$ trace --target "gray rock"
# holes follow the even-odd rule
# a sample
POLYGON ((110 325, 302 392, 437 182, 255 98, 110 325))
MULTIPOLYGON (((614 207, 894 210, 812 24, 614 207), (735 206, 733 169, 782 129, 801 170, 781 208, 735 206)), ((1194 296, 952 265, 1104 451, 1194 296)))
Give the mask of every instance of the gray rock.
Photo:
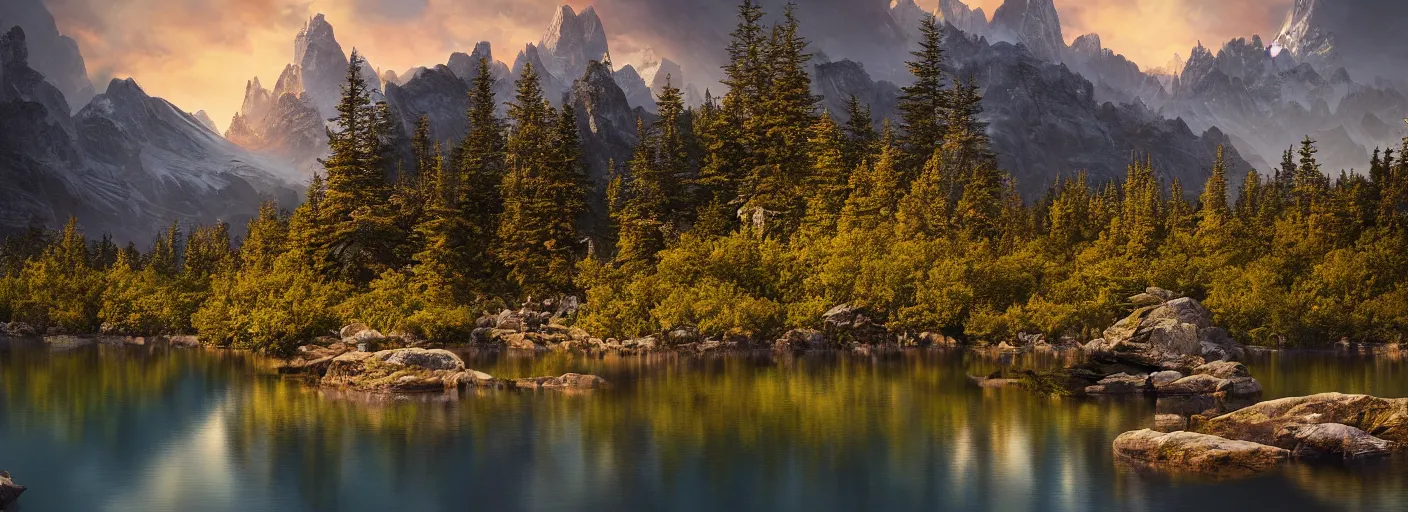
POLYGON ((1088 386, 1085 390, 1086 394, 1099 395, 1122 395, 1143 393, 1147 385, 1149 377, 1145 375, 1132 376, 1124 373, 1120 373, 1106 377, 1093 386, 1088 386))
POLYGON ((1148 342, 1150 350, 1161 359, 1170 359, 1201 354, 1201 346, 1198 340, 1198 329, 1196 325, 1165 318, 1159 319, 1154 316, 1160 312, 1157 308, 1149 318, 1145 320, 1144 325, 1148 325, 1148 342))
POLYGON ((1155 414, 1154 425, 1153 430, 1160 432, 1171 432, 1182 431, 1186 429, 1189 422, 1187 417, 1176 414, 1155 414))
POLYGON ((1289 449, 1298 458, 1322 458, 1331 457, 1347 459, 1360 459, 1389 456, 1396 448, 1395 443, 1375 437, 1357 428, 1337 423, 1323 423, 1321 424, 1291 424, 1281 427, 1276 433, 1276 445, 1289 449))
POLYGON ((1208 375, 1192 375, 1167 384, 1158 390, 1159 396, 1174 395, 1206 395, 1215 393, 1229 381, 1208 375))
POLYGON ((0 470, 0 510, 6 509, 9 505, 13 504, 26 489, 26 487, 16 484, 12 479, 11 475, 6 471, 0 470))
POLYGON ((1147 429, 1138 431, 1127 432, 1117 437, 1113 444, 1115 455, 1123 460, 1141 464, 1158 469, 1176 472, 1187 472, 1226 476, 1241 476, 1265 471, 1276 467, 1290 459, 1290 451, 1280 448, 1252 442, 1231 440, 1211 435, 1188 432, 1163 433, 1147 429))
POLYGON ((1220 361, 1205 364, 1194 369, 1194 374, 1209 375, 1223 379, 1230 379, 1251 376, 1249 369, 1241 363, 1231 362, 1220 361))
POLYGON ((1175 320, 1180 323, 1192 324, 1196 326, 1194 336, 1195 340, 1197 329, 1213 327, 1211 314, 1197 301, 1187 297, 1171 300, 1150 312, 1145 322, 1154 323, 1164 320, 1175 320))
POLYGON ((352 338, 361 332, 370 330, 370 327, 363 323, 358 322, 342 327, 339 331, 339 338, 343 339, 352 338))
POLYGON ((1136 307, 1144 307, 1161 305, 1165 302, 1162 298, 1146 293, 1141 293, 1128 298, 1129 302, 1136 307))
POLYGON ((1184 378, 1183 374, 1176 371, 1162 371, 1154 373, 1149 376, 1149 384, 1157 390, 1184 378))

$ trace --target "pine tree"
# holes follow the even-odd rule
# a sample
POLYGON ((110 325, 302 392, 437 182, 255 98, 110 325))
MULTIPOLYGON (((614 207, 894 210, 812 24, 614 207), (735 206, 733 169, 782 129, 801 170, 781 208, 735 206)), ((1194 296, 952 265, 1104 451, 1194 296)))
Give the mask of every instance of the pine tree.
POLYGON ((785 10, 783 23, 775 27, 767 55, 771 77, 768 92, 758 110, 757 123, 762 130, 759 150, 762 163, 754 168, 743 188, 749 195, 746 208, 760 209, 779 219, 777 229, 768 228, 772 232, 786 238, 800 222, 805 206, 805 196, 800 189, 807 179, 811 165, 807 156, 807 142, 814 120, 818 98, 811 94, 811 80, 806 68, 811 56, 806 51, 808 43, 800 36, 795 4, 789 4, 785 10))
POLYGON ((1313 205, 1324 199, 1328 192, 1328 179, 1323 173, 1315 156, 1318 152, 1315 146, 1316 142, 1307 136, 1302 142, 1298 152, 1299 158, 1298 165, 1294 167, 1292 194, 1297 209, 1304 215, 1308 215, 1313 205))
POLYGON ((1223 146, 1219 146, 1217 152, 1211 175, 1207 181, 1199 200, 1199 230, 1204 231, 1212 229, 1219 229, 1230 221, 1231 213, 1227 203, 1228 189, 1226 177, 1226 166, 1223 146))
POLYGON ((468 131, 458 151, 459 184, 460 190, 454 206, 459 218, 458 224, 465 230, 463 244, 455 249, 460 254, 458 261, 465 266, 463 270, 468 286, 482 297, 502 293, 504 278, 500 264, 489 248, 495 246, 503 204, 501 187, 505 177, 506 140, 504 122, 497 117, 494 81, 487 59, 481 59, 469 96, 468 131))
POLYGON ((875 229, 893 220, 896 213, 896 206, 902 197, 899 171, 895 168, 901 153, 888 130, 881 143, 881 150, 874 164, 864 163, 852 173, 849 186, 850 192, 841 214, 840 223, 841 229, 854 230, 864 230, 875 229))
POLYGON ((619 227, 616 262, 623 268, 640 269, 643 264, 653 263, 657 253, 665 248, 665 229, 669 194, 666 188, 666 172, 659 163, 660 159, 657 153, 657 144, 660 134, 647 129, 642 121, 637 121, 637 133, 641 142, 636 147, 629 165, 629 182, 624 185, 625 195, 620 200, 621 205, 614 219, 619 227))
POLYGON ((463 303, 473 301, 469 280, 463 273, 468 266, 463 259, 468 236, 459 211, 459 187, 462 181, 457 168, 446 165, 438 144, 433 147, 433 161, 421 165, 421 182, 426 200, 424 213, 415 227, 415 231, 421 241, 418 252, 414 256, 414 282, 425 290, 428 299, 440 302, 456 301, 463 303))
POLYGON ((844 163, 847 169, 853 169, 857 167, 864 161, 873 157, 879 136, 874 127, 874 119, 869 105, 863 105, 855 95, 851 95, 847 104, 847 121, 844 127, 845 134, 844 157, 844 163))
POLYGON ((943 76, 944 54, 942 46, 942 32, 935 16, 925 16, 920 25, 919 50, 912 52, 913 60, 907 62, 907 67, 915 79, 914 83, 901 90, 899 108, 902 121, 901 127, 905 135, 904 144, 905 154, 902 165, 909 179, 913 179, 941 145, 946 131, 946 121, 951 96, 943 90, 943 76))
POLYGON ((509 279, 530 297, 564 293, 570 290, 576 235, 575 225, 580 199, 572 199, 580 190, 580 165, 573 113, 564 113, 559 118, 545 100, 536 70, 528 64, 517 84, 516 101, 510 105, 509 116, 513 124, 507 143, 506 163, 507 171, 502 188, 504 211, 499 220, 497 255, 507 268, 509 279), (569 120, 572 124, 571 135, 565 127, 569 120))
POLYGON ((355 49, 350 59, 343 88, 343 98, 337 107, 336 130, 328 129, 330 156, 323 162, 326 172, 326 190, 319 209, 321 216, 314 224, 322 233, 312 238, 320 245, 312 248, 317 269, 342 281, 357 284, 369 282, 376 275, 395 264, 395 249, 398 237, 392 211, 388 206, 390 191, 385 165, 388 149, 381 130, 387 125, 385 106, 371 104, 370 89, 360 73, 364 62, 355 49))
POLYGON ((729 89, 717 106, 706 93, 706 101, 700 117, 700 142, 704 151, 704 160, 694 184, 703 198, 697 214, 696 230, 721 235, 736 224, 734 213, 746 198, 745 181, 762 162, 757 152, 758 138, 764 131, 757 116, 771 76, 768 55, 768 41, 761 21, 765 14, 756 0, 743 0, 738 7, 738 23, 727 49, 729 60, 724 69, 725 77, 722 81, 729 89))
MULTIPOLYGON (((659 119, 655 123, 655 131, 658 135, 658 159, 661 167, 664 190, 669 194, 667 222, 673 226, 682 226, 692 215, 691 192, 684 185, 698 173, 690 153, 692 133, 686 124, 686 112, 681 91, 672 85, 672 77, 667 75, 665 84, 658 95, 656 102, 659 119)), ((641 139, 641 144, 645 144, 645 139, 641 139)))
POLYGON ((804 230, 816 235, 829 235, 835 233, 837 221, 845 204, 849 191, 850 173, 860 164, 852 165, 848 164, 845 153, 849 141, 841 129, 828 114, 823 114, 814 125, 809 146, 812 167, 806 189, 808 193, 807 215, 803 224, 804 230))

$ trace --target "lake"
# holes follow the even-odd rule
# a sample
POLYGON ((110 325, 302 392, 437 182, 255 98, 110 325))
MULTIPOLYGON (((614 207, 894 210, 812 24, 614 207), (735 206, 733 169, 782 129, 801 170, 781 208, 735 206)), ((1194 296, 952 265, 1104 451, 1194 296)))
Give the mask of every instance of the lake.
MULTIPOLYGON (((23 511, 199 511, 684 510, 945 510, 1042 511, 1305 510, 1402 511, 1408 504, 1408 458, 1352 464, 1296 465, 1254 478, 1222 481, 1148 474, 1115 463, 1110 444, 1120 432, 1152 426, 1156 405, 1149 399, 1054 399, 1015 389, 980 389, 966 375, 986 375, 1010 363, 1010 358, 959 351, 925 351, 878 358, 831 355, 795 357, 619 357, 466 355, 468 365, 502 378, 594 372, 613 382, 611 389, 572 393, 485 390, 400 399, 335 393, 269 374, 267 361, 239 352, 93 346, 63 351, 0 340, 0 466, 29 488, 15 509, 23 511)), ((1250 363, 1268 399, 1331 391, 1408 397, 1408 364, 1400 359, 1337 356, 1331 353, 1278 353, 1250 363)), ((1038 366, 1057 364, 1053 356, 1025 355, 1019 363, 1038 366)))

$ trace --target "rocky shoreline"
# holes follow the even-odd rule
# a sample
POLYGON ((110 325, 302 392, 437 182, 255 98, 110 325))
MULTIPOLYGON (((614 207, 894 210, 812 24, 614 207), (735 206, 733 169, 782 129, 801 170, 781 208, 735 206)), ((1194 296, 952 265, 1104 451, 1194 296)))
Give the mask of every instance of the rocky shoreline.
POLYGON ((1192 415, 1185 431, 1156 424, 1156 428, 1127 432, 1114 439, 1113 450, 1117 460, 1139 467, 1174 473, 1188 473, 1221 477, 1247 476, 1273 469, 1292 461, 1325 460, 1357 460, 1385 457, 1408 449, 1408 399, 1384 399, 1371 396, 1327 393, 1310 396, 1286 398, 1263 402, 1215 417, 1192 415))

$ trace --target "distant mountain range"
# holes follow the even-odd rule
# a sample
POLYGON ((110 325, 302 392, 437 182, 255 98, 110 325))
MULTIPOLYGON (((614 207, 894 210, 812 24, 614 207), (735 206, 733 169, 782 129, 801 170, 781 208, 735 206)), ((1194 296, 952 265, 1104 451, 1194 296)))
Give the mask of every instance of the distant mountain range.
POLYGON ((119 240, 146 243, 155 232, 176 221, 186 224, 225 221, 240 227, 257 212, 261 199, 298 202, 304 179, 289 168, 234 145, 196 117, 159 98, 150 97, 132 80, 113 80, 102 94, 93 95, 81 58, 71 40, 60 36, 49 14, 38 0, 9 0, 0 7, 0 22, 13 23, 0 38, 0 184, 0 235, 14 233, 36 224, 59 226, 70 216, 77 216, 90 233, 110 232, 119 240), (76 113, 67 95, 80 99, 76 113))
MULTIPOLYGON (((818 0, 799 8, 804 34, 812 40, 814 90, 837 117, 852 94, 872 106, 878 117, 895 117, 899 90, 910 78, 902 65, 917 38, 920 19, 933 14, 943 22, 951 78, 976 78, 984 93, 985 121, 1002 165, 1016 176, 1025 195, 1038 196, 1059 177, 1086 170, 1096 181, 1121 179, 1131 158, 1150 158, 1165 180, 1176 178, 1193 191, 1207 178, 1217 146, 1227 146, 1233 179, 1253 168, 1267 172, 1283 151, 1307 135, 1319 140, 1325 169, 1364 168, 1371 148, 1396 146, 1403 133, 1408 54, 1399 30, 1370 19, 1408 4, 1369 0, 1297 0, 1276 40, 1289 50, 1272 59, 1260 37, 1235 39, 1214 50, 1197 45, 1188 58, 1149 71, 1104 47, 1098 34, 1081 35, 1068 45, 1053 0, 1009 0, 989 16, 956 0, 943 0, 929 13, 910 0, 818 0)), ((247 81, 243 103, 222 138, 204 112, 190 114, 145 93, 132 81, 113 81, 104 94, 94 95, 76 44, 61 35, 40 0, 12 0, 0 6, 0 23, 25 28, 7 37, 0 120, 7 129, 0 139, 0 174, 21 185, 0 193, 0 233, 21 228, 36 220, 52 225, 75 213, 88 228, 140 239, 168 222, 238 221, 254 212, 260 198, 278 198, 290 205, 326 150, 326 132, 349 61, 329 20, 315 15, 294 37, 295 53, 270 90, 258 77, 247 81), (33 53, 43 59, 16 57, 18 47, 33 53)), ((467 91, 482 58, 489 62, 500 101, 511 100, 514 80, 529 63, 539 70, 549 100, 576 108, 593 179, 601 192, 609 176, 608 161, 626 161, 635 142, 635 119, 653 119, 654 97, 667 81, 685 90, 689 104, 700 105, 707 89, 717 89, 728 32, 733 29, 734 0, 613 2, 624 33, 653 46, 619 61, 611 55, 609 23, 593 8, 562 7, 545 16, 546 33, 499 62, 487 41, 446 57, 443 64, 377 73, 369 65, 365 78, 389 104, 407 134, 422 115, 430 119, 433 138, 454 146, 466 131, 467 91)), ((775 19, 783 4, 763 1, 775 19)))

